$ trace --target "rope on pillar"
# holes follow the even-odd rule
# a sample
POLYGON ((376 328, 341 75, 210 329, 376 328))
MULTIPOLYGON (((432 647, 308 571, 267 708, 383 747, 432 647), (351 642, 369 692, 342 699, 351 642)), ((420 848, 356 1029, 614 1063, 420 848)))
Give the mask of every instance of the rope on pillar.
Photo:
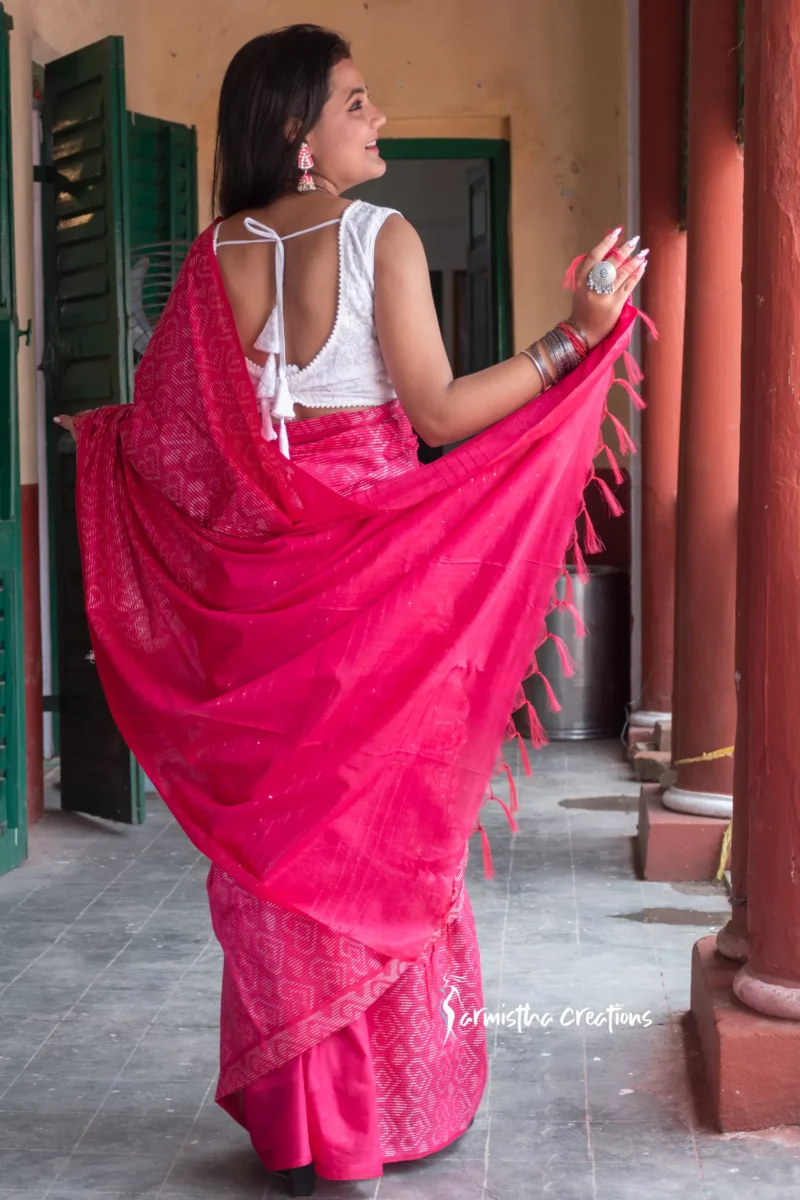
POLYGON ((720 882, 724 876, 730 852, 732 841, 733 821, 731 820, 728 825, 723 836, 722 844, 718 868, 715 878, 717 882, 720 882))
POLYGON ((712 761, 728 757, 733 757, 735 747, 731 746, 710 752, 705 752, 698 756, 690 757, 674 761, 673 766, 685 765, 712 761))

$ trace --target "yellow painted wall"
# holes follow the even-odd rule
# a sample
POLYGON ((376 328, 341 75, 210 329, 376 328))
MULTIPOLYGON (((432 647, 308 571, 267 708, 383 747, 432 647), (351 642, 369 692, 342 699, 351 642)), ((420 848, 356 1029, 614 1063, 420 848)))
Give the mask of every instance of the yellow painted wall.
MULTIPOLYGON (((128 108, 198 126, 201 222, 207 220, 217 99, 225 66, 243 41, 271 28, 301 20, 327 24, 348 36, 376 101, 390 117, 385 136, 494 136, 507 130, 512 149, 511 241, 514 324, 517 346, 526 345, 563 315, 568 304, 559 287, 567 263, 627 216, 627 58, 625 0, 306 0, 223 0, 20 0, 9 0, 7 7, 15 19, 12 48, 15 185, 19 311, 23 325, 32 311, 31 255, 30 63, 33 56, 52 58, 112 33, 125 36, 128 108)), ((36 481, 34 378, 35 349, 21 349, 20 386, 23 482, 36 481)))

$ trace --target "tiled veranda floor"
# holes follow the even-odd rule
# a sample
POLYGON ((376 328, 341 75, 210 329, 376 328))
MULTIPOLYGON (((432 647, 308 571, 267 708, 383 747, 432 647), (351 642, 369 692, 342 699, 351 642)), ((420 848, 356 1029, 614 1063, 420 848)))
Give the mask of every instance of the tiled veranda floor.
MULTIPOLYGON (((614 745, 550 746, 520 789, 520 831, 512 843, 499 805, 488 818, 496 875, 484 881, 477 838, 470 867, 471 891, 483 951, 486 1006, 495 1010, 528 1003, 532 1012, 554 1014, 552 1029, 490 1030, 491 1077, 475 1126, 454 1147, 419 1163, 388 1169, 382 1180, 358 1184, 319 1184, 318 1196, 415 1200, 646 1200, 654 1197, 766 1199, 800 1195, 800 1142, 789 1132, 723 1138, 705 1127, 689 1087, 685 1024, 691 944, 722 921, 728 909, 723 892, 637 882, 632 864, 636 793, 614 745), (559 1024, 565 1008, 605 1009, 609 1004, 652 1015, 653 1025, 614 1032, 559 1024)), ((52 810, 33 832, 31 862, 0 880, 0 1200, 91 1200, 128 1196, 249 1200, 283 1193, 261 1170, 245 1133, 213 1105, 220 957, 210 929, 204 886, 206 865, 156 800, 142 829, 121 829, 52 810)))

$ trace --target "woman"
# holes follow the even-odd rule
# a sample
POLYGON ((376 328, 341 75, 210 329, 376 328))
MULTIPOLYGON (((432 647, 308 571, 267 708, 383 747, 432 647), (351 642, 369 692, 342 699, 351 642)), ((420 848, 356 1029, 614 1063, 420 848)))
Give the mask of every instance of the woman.
POLYGON ((78 504, 87 607, 98 668, 115 718, 133 750, 193 840, 212 860, 208 887, 214 926, 225 953, 218 1101, 247 1129, 266 1168, 287 1173, 291 1194, 310 1195, 314 1178, 355 1179, 381 1175, 383 1163, 417 1158, 446 1146, 465 1131, 479 1105, 487 1072, 483 1026, 458 1019, 482 1004, 478 948, 464 880, 467 842, 572 529, 596 445, 614 359, 626 346, 633 310, 619 318, 646 265, 633 240, 617 248, 619 229, 604 239, 579 267, 571 319, 507 362, 454 381, 440 335, 421 240, 399 214, 342 198, 348 189, 385 173, 376 139, 384 123, 342 38, 315 26, 297 26, 253 39, 232 60, 222 87, 215 176, 219 220, 197 240, 138 374, 134 406, 59 419, 79 440, 78 504), (414 429, 431 447, 478 436, 434 465, 419 469, 414 429))

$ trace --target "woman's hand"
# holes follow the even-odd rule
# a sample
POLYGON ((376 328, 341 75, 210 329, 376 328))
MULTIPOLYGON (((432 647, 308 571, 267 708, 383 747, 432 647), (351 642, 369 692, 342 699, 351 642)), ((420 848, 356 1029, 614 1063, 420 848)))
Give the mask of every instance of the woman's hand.
POLYGON ((76 440, 75 425, 75 421, 88 415, 93 410, 85 410, 72 416, 65 414, 58 415, 54 418, 54 422, 70 433, 74 440, 76 440))
POLYGON ((647 249, 635 254, 638 241, 637 237, 620 246, 616 245, 621 231, 616 229, 597 245, 580 265, 576 273, 576 283, 571 320, 583 330, 592 348, 609 334, 616 324, 626 301, 642 278, 647 265, 647 249), (587 285, 588 277, 594 265, 606 258, 616 266, 617 273, 613 293, 606 295, 598 294, 590 290, 587 285))

